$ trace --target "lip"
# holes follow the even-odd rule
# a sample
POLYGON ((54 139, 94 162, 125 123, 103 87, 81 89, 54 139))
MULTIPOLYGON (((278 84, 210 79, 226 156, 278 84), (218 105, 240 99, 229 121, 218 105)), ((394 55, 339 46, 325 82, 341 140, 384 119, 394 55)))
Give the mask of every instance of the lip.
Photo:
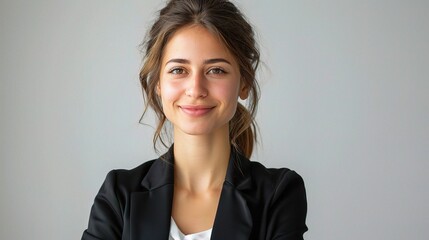
POLYGON ((185 113, 185 114, 196 117, 205 115, 206 114, 210 112, 214 107, 212 106, 194 105, 182 105, 178 107, 185 113))

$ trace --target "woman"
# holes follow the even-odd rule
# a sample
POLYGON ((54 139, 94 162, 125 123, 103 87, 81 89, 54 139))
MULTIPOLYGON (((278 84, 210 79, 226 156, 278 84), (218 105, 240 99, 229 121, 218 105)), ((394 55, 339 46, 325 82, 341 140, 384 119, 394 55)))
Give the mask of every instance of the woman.
POLYGON ((154 147, 158 141, 166 145, 162 138, 165 122, 171 123, 174 143, 165 154, 158 159, 147 162, 132 170, 114 170, 109 173, 94 202, 91 212, 88 229, 83 233, 82 239, 146 239, 150 240, 209 239, 231 240, 252 239, 303 239, 303 234, 307 229, 305 224, 306 212, 306 199, 303 181, 299 175, 288 169, 268 169, 258 163, 249 161, 256 138, 254 117, 259 95, 255 74, 259 61, 259 53, 255 43, 253 30, 236 7, 227 0, 171 0, 160 12, 159 17, 150 30, 145 44, 146 54, 140 76, 145 98, 146 108, 151 107, 158 117, 158 125, 154 138, 154 147), (247 109, 237 99, 248 100, 247 109))

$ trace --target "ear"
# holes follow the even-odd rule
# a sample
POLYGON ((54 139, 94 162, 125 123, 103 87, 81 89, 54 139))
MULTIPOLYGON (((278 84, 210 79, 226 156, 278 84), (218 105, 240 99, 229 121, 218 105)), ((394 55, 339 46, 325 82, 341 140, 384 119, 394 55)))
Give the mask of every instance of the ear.
POLYGON ((156 87, 155 91, 156 89, 156 93, 159 97, 161 94, 161 92, 159 80, 156 86, 156 87))
POLYGON ((239 96, 241 100, 246 100, 248 98, 249 94, 249 88, 245 85, 247 84, 242 83, 240 89, 239 96))

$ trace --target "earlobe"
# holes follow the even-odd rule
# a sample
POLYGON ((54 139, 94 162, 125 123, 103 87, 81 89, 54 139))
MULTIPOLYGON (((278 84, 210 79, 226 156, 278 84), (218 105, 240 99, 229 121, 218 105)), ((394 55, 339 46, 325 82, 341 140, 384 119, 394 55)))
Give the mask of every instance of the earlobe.
POLYGON ((243 86, 240 91, 240 92, 239 96, 241 100, 245 100, 247 99, 249 94, 249 90, 247 86, 243 86))

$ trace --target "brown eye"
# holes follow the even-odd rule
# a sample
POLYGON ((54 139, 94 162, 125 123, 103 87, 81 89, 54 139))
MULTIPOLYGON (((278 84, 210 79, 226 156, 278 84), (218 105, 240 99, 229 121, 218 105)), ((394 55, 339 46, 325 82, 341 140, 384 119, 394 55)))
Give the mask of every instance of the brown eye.
POLYGON ((216 75, 220 74, 224 74, 226 73, 223 69, 219 68, 213 68, 209 70, 208 73, 211 74, 216 74, 216 75))
POLYGON ((172 74, 178 75, 183 74, 185 73, 184 69, 180 68, 174 68, 170 70, 169 73, 172 74))

